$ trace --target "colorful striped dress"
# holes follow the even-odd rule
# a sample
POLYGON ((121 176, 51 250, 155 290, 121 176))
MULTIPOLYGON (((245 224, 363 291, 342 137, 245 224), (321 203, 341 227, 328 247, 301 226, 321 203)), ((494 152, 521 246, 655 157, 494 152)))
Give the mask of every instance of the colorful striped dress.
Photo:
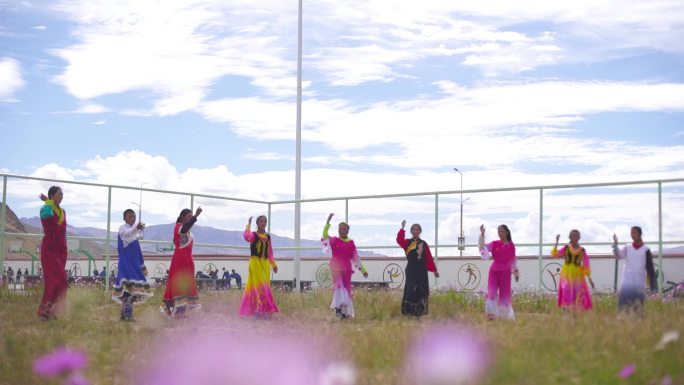
POLYGON ((185 224, 180 223, 176 223, 173 236, 174 250, 165 291, 163 296, 162 311, 169 316, 176 316, 182 319, 187 310, 191 310, 200 308, 198 293, 194 274, 195 270, 194 261, 192 255, 193 236, 189 228, 197 221, 196 217, 193 217, 190 222, 185 224))
POLYGON ((354 241, 350 238, 330 237, 328 233, 331 224, 326 223, 322 237, 323 248, 326 253, 329 246, 332 251, 332 257, 329 264, 331 271, 333 286, 333 297, 331 305, 331 309, 336 311, 337 315, 342 318, 354 317, 355 314, 352 299, 352 288, 351 277, 354 271, 354 266, 365 274, 366 271, 360 260, 354 241))
POLYGON ((574 248, 569 244, 558 250, 555 246, 550 254, 554 257, 560 257, 564 258, 565 262, 562 268, 558 293, 558 306, 565 308, 574 308, 582 310, 589 310, 593 307, 591 295, 586 280, 591 274, 589 259, 587 253, 583 247, 574 248))
POLYGON ((270 281, 270 268, 276 266, 273 254, 270 235, 265 233, 261 234, 256 232, 252 232, 248 224, 243 234, 244 239, 250 243, 250 255, 247 280, 240 307, 239 313, 243 316, 249 316, 266 317, 279 311, 272 293, 270 281))

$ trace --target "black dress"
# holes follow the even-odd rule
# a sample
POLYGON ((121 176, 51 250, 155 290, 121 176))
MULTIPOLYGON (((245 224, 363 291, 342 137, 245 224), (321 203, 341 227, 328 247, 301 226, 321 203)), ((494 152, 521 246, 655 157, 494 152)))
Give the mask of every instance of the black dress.
POLYGON ((401 307, 401 311, 402 315, 413 316, 419 317, 428 313, 429 284, 426 263, 425 251, 428 246, 426 242, 419 238, 418 240, 410 240, 408 245, 405 250, 406 251, 407 263, 405 270, 405 275, 406 279, 404 289, 401 307))

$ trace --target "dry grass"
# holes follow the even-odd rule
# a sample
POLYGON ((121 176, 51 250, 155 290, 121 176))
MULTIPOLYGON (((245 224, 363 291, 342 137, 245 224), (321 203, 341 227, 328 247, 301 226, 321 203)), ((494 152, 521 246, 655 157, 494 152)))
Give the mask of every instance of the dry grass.
MULTIPOLYGON (((400 291, 355 292, 356 320, 337 321, 327 309, 331 292, 323 290, 301 294, 275 293, 282 312, 269 321, 242 320, 236 315, 241 293, 234 290, 226 292, 201 292, 204 311, 186 322, 206 318, 228 331, 247 326, 296 330, 319 337, 329 348, 328 354, 355 364, 359 371, 358 384, 395 384, 401 382, 400 374, 406 350, 415 332, 435 325, 454 324, 478 330, 491 341, 495 352, 495 362, 484 384, 658 384, 665 375, 673 376, 675 384, 684 382, 684 342, 681 338, 660 351, 653 349, 665 331, 675 330, 684 335, 684 301, 664 303, 657 300, 647 302, 645 317, 617 317, 616 298, 609 296, 596 298, 596 308, 591 312, 576 314, 561 311, 555 307, 555 298, 546 296, 522 295, 514 297, 517 321, 485 321, 481 297, 451 292, 436 293, 431 297, 430 314, 419 321, 399 315, 400 291), (636 364, 636 373, 626 380, 618 379, 618 372, 625 364, 636 364)), ((163 318, 158 311, 159 296, 136 308, 136 323, 118 322, 118 306, 108 299, 102 290, 76 287, 68 290, 68 315, 59 320, 48 322, 38 320, 35 315, 40 293, 34 290, 19 296, 0 288, 0 384, 33 384, 42 382, 32 373, 31 364, 36 357, 62 345, 82 348, 89 354, 90 366, 86 374, 93 384, 130 384, 130 373, 145 366, 145 348, 157 337, 180 332, 176 324, 163 318)))

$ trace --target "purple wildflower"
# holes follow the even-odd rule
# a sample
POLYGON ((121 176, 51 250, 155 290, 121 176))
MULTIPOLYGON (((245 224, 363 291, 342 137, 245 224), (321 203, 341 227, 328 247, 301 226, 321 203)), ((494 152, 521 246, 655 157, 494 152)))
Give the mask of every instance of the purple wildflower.
POLYGON ((660 385, 672 385, 673 383, 673 378, 668 374, 669 375, 665 375, 661 380, 660 385))
POLYGON ((635 371, 636 367, 636 365, 634 364, 630 364, 625 366, 620 370, 619 374, 619 378, 624 379, 625 379, 633 375, 635 371))
POLYGON ((74 350, 66 347, 62 347, 38 358, 34 361, 33 368, 34 372, 39 375, 45 377, 55 377, 63 374, 86 368, 88 360, 86 354, 78 350, 74 350))
POLYGON ((77 374, 70 376, 64 383, 64 385, 90 385, 90 382, 83 376, 79 374, 77 374))
POLYGON ((133 382, 151 385, 176 385, 198 383, 229 383, 235 385, 258 384, 286 385, 301 384, 317 384, 326 367, 323 355, 314 343, 301 336, 289 336, 287 332, 264 322, 264 330, 236 329, 225 330, 217 325, 197 325, 191 330, 175 329, 173 335, 161 340, 150 354, 153 359, 133 382))
POLYGON ((449 326, 442 326, 425 331, 417 335, 407 356, 405 364, 405 371, 412 384, 456 384, 475 383, 485 372, 491 362, 490 349, 487 342, 475 331, 461 327, 449 326))

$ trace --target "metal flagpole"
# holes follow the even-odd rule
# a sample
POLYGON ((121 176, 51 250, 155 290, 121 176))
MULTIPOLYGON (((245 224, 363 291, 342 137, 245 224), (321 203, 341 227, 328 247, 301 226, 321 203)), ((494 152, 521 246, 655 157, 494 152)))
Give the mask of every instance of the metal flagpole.
POLYGON ((296 133, 296 159, 295 182, 295 207, 294 230, 295 244, 294 269, 294 275, 293 290, 299 290, 300 286, 300 236, 301 204, 299 201, 301 198, 301 116, 302 94, 302 0, 298 1, 298 35, 297 68, 297 102, 296 133))

